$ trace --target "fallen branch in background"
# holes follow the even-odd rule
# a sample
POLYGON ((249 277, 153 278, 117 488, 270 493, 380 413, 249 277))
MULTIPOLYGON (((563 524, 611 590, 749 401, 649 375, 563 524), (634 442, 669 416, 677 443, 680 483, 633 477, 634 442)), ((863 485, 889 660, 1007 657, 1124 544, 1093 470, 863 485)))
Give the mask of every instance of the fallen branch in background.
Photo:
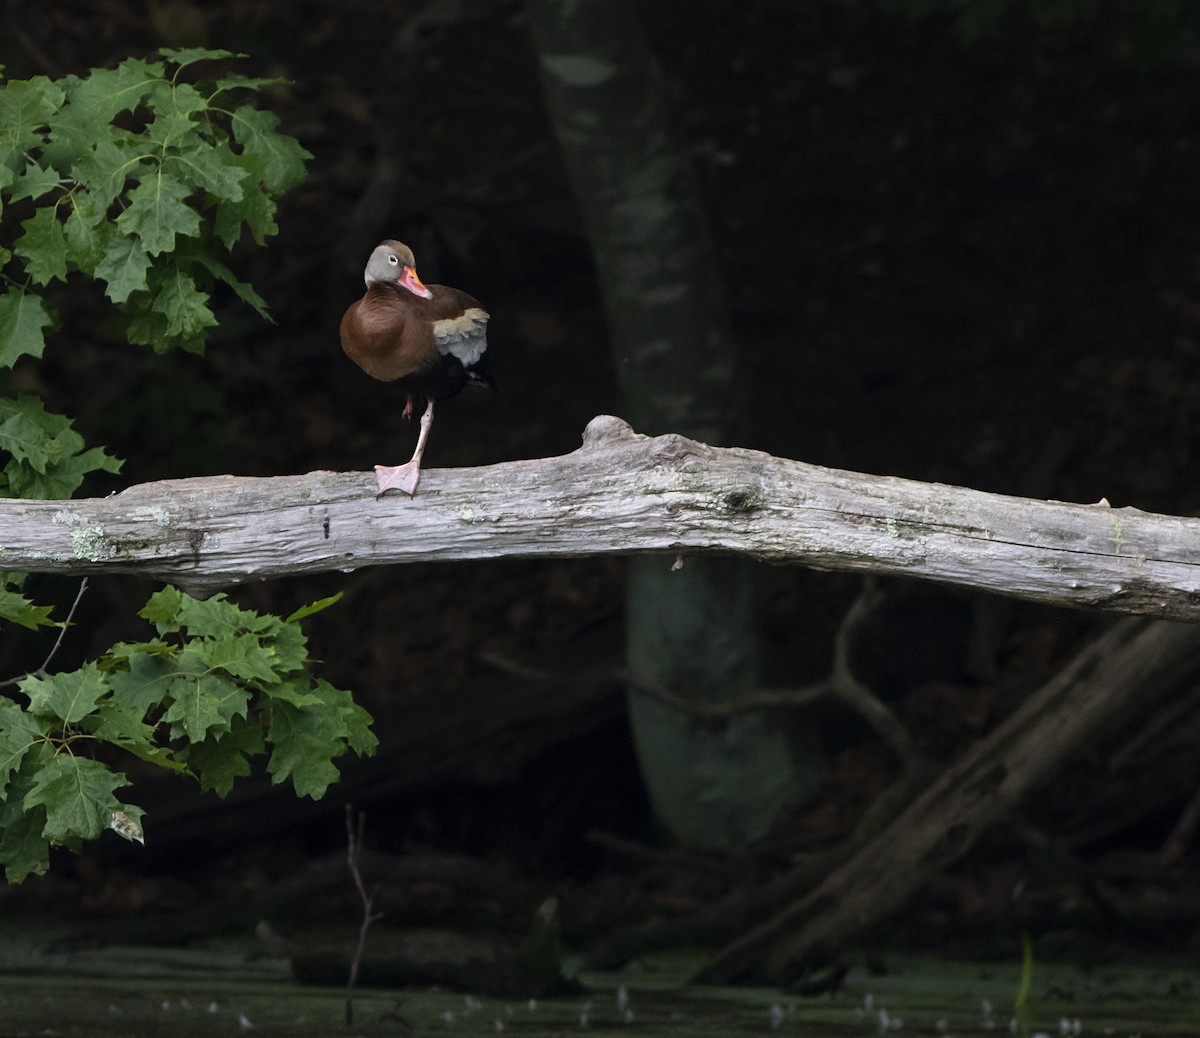
POLYGON ((695 979, 710 984, 750 979, 773 984, 790 983, 810 969, 824 969, 873 926, 898 911, 928 881, 967 853, 980 835, 1086 745, 1138 713, 1151 711, 1200 668, 1200 632, 1195 627, 1129 618, 1121 621, 1078 653, 1056 676, 1032 694, 1012 715, 950 766, 881 832, 797 899, 726 947, 695 979))
POLYGON ((205 477, 143 484, 106 498, 58 502, 11 500, 0 502, 0 562, 6 570, 80 574, 111 571, 161 579, 201 595, 239 583, 290 575, 410 562, 515 557, 560 557, 659 553, 682 559, 691 553, 738 554, 776 563, 914 577, 1048 603, 1183 619, 1200 619, 1200 519, 1155 515, 1134 509, 1022 499, 935 484, 827 469, 740 448, 716 448, 674 435, 640 437, 618 418, 600 416, 589 423, 581 448, 565 456, 475 468, 433 470, 424 475, 419 495, 375 498, 372 474, 319 472, 277 478, 205 477))

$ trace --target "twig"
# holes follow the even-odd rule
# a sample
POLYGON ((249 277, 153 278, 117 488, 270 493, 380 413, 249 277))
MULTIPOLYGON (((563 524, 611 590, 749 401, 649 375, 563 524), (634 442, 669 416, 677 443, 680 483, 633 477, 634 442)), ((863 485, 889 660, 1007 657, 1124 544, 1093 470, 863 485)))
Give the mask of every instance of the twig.
POLYGON ((835 638, 832 670, 828 678, 797 688, 761 689, 718 702, 698 702, 681 697, 665 688, 640 680, 621 668, 574 674, 556 674, 511 660, 493 652, 481 653, 479 659, 499 669, 527 680, 569 682, 573 685, 607 683, 626 685, 670 707, 698 718, 717 720, 730 718, 752 711, 773 708, 797 709, 830 699, 838 699, 857 712, 891 748, 907 772, 914 773, 921 767, 909 734, 892 710, 854 676, 849 659, 852 644, 862 626, 884 598, 874 579, 868 578, 862 591, 844 617, 835 638))
POLYGON ((347 862, 363 907, 363 917, 359 930, 357 945, 351 961, 347 980, 345 1020, 348 1027, 353 1024, 353 991, 358 975, 368 930, 372 923, 383 917, 381 913, 373 912, 377 888, 368 893, 359 868, 359 855, 362 845, 365 826, 365 813, 360 813, 356 822, 351 804, 345 804, 345 822, 347 837, 347 862))
POLYGON ((45 677, 50 665, 62 644, 66 633, 88 585, 88 578, 84 577, 81 581, 78 591, 65 619, 60 626, 59 633, 50 651, 40 666, 32 671, 0 682, 0 687, 5 687, 16 684, 26 677, 45 677))

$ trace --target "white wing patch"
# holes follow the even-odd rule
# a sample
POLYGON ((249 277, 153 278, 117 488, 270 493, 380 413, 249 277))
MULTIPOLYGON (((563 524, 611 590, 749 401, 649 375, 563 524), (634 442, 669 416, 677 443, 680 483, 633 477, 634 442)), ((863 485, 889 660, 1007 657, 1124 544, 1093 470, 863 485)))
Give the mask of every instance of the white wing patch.
POLYGON ((466 368, 476 364, 487 350, 486 327, 490 314, 481 308, 471 306, 459 317, 435 321, 433 325, 435 344, 440 353, 454 355, 466 368))

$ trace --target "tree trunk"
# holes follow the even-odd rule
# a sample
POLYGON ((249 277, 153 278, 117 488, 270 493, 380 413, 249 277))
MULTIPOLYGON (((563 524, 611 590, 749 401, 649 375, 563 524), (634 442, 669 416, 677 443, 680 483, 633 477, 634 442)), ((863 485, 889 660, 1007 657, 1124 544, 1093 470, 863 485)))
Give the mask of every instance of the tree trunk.
MULTIPOLYGON (((625 0, 526 0, 549 113, 584 216, 611 327, 614 356, 632 422, 652 432, 673 430, 714 444, 735 440, 740 382, 714 250, 686 152, 676 139, 662 73, 643 39, 633 6, 625 0)), ((745 561, 690 560, 680 572, 656 558, 632 561, 627 596, 627 658, 634 685, 628 695, 642 772, 659 817, 676 837, 692 845, 730 849, 764 834, 783 808, 813 794, 825 770, 814 733, 797 724, 790 737, 771 725, 767 714, 748 714, 714 728, 636 691, 638 684, 664 688, 687 701, 718 702, 754 687, 758 679, 757 625, 753 566, 745 561)))

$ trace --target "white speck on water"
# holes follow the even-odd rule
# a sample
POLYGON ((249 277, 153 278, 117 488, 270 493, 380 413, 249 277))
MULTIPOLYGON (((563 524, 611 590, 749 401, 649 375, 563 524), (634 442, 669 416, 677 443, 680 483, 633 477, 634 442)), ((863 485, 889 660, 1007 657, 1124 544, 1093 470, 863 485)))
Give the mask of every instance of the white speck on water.
POLYGON ((988 999, 985 998, 981 1000, 981 1014, 986 1017, 992 1015, 993 1007, 988 999))
POLYGON ((623 1024, 632 1024, 635 1018, 632 1009, 626 1009, 622 1019, 623 1024))
POLYGON ((211 1000, 208 1006, 208 1011, 210 1014, 214 1014, 218 1012, 219 1008, 219 1003, 215 1000, 211 1000))
POLYGON ((171 1004, 169 1000, 164 1000, 161 1004, 162 1010, 168 1010, 171 1008, 171 1004))
POLYGON ((448 1024, 453 1022, 455 1018, 455 1014, 451 1010, 446 1010, 439 1014, 439 1018, 448 1024))
POLYGON ((935 1021, 935 1029, 940 1033, 945 1033, 948 1029, 948 1022, 946 1018, 940 1018, 935 1021))
POLYGON ((473 996, 467 995, 464 999, 465 1008, 469 1011, 474 1011, 482 1008, 482 1002, 473 996))
POLYGON ((616 1004, 619 1011, 625 1010, 628 1005, 628 991, 624 985, 620 985, 617 990, 616 995, 616 1004))
POLYGON ((770 1014, 770 1025, 772 1029, 777 1029, 783 1024, 784 1014, 782 1007, 776 1003, 771 1005, 770 1014))
POLYGON ((503 1032, 505 1028, 504 1024, 502 1020, 496 1017, 494 1024, 496 1032, 503 1032))
POLYGON ((238 1024, 242 1030, 247 1030, 254 1029, 254 1025, 252 1023, 244 1013, 241 1013, 238 1018, 238 1024))
POLYGON ((538 1004, 536 998, 529 998, 527 1005, 528 1010, 532 1012, 537 1010, 538 1004))

